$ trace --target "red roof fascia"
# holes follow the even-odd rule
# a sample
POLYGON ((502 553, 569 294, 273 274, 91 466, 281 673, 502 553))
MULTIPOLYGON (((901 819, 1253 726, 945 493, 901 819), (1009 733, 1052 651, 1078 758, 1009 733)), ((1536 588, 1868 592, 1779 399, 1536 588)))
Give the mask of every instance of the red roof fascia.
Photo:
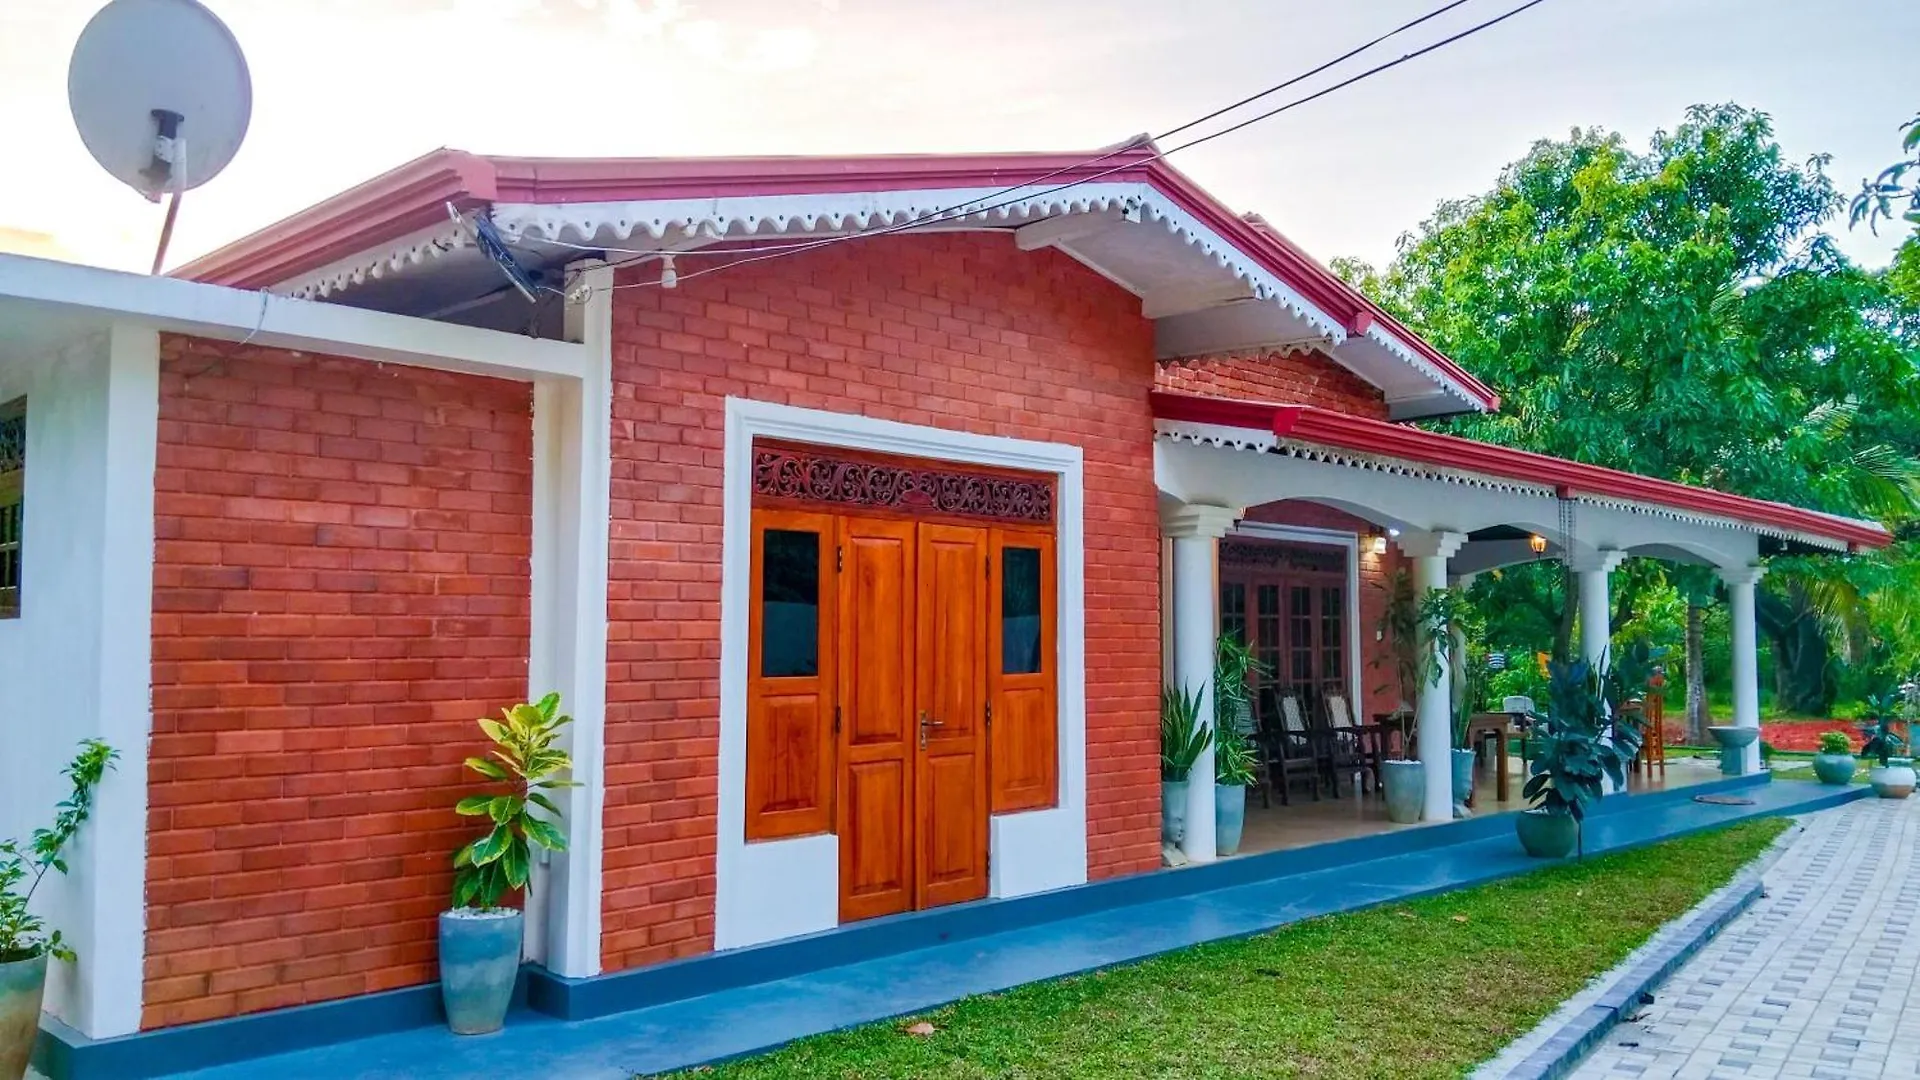
POLYGON ((169 272, 171 276, 242 288, 261 288, 310 271, 447 219, 446 203, 463 211, 492 202, 497 197, 493 164, 483 157, 443 148, 416 159, 169 272))
POLYGON ((1881 527, 1781 503, 1738 496, 1703 487, 1683 484, 1308 406, 1241 401, 1155 391, 1151 396, 1155 418, 1256 430, 1311 443, 1548 486, 1565 496, 1583 494, 1651 504, 1830 538, 1847 543, 1850 548, 1876 548, 1888 546, 1891 536, 1881 527))
POLYGON ((259 287, 298 275, 440 220, 449 201, 462 210, 491 201, 553 203, 900 190, 928 188, 1029 186, 1041 175, 1047 187, 1098 180, 1145 182, 1267 268, 1355 336, 1379 320, 1489 410, 1499 407, 1497 395, 1276 231, 1235 214, 1145 145, 1094 162, 1088 153, 1024 153, 956 155, 889 155, 846 157, 618 158, 593 159, 485 157, 447 149, 437 150, 175 270, 173 275, 240 287, 259 287))

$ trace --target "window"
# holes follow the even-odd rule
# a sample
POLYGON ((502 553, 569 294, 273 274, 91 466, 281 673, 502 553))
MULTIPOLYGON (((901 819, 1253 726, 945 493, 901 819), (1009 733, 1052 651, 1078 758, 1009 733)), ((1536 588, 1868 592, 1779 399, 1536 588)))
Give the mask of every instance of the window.
POLYGON ((1323 586, 1321 592, 1321 643, 1322 681, 1338 687, 1344 678, 1342 647, 1345 640, 1342 625, 1345 609, 1343 587, 1323 586))
POLYGON ((1033 674, 1041 671, 1041 552, 1036 547, 1003 547, 1001 611, 1002 674, 1033 674))
POLYGON ((24 493, 26 442, 26 402, 24 398, 0 405, 0 619, 17 618, 20 614, 23 571, 24 493))
POLYGON ((1245 644, 1252 644, 1248 636, 1248 624, 1246 586, 1243 582, 1223 582, 1221 584, 1220 608, 1221 630, 1222 636, 1232 635, 1245 644))
POLYGON ((812 677, 819 673, 819 645, 820 535, 812 532, 770 529, 764 532, 762 639, 762 676, 767 678, 812 677))

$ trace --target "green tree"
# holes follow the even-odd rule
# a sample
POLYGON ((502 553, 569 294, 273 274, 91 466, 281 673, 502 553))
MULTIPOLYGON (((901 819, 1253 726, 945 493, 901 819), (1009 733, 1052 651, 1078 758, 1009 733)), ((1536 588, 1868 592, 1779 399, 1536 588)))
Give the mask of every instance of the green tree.
MULTIPOLYGON (((1799 164, 1784 159, 1765 114, 1726 104, 1691 108, 1682 124, 1636 152, 1619 135, 1590 130, 1537 144, 1483 196, 1446 202, 1401 243, 1397 257, 1382 273, 1349 261, 1338 268, 1503 394, 1503 412, 1450 421, 1458 434, 1623 469, 1856 515, 1913 507, 1910 458, 1901 447, 1862 443, 1860 435, 1914 412, 1914 355, 1899 332, 1886 280, 1849 264, 1821 229, 1842 205, 1819 157, 1799 164), (1876 503, 1862 493, 1900 497, 1876 503)), ((1832 693, 1823 652, 1784 663, 1788 704, 1823 708, 1832 693)), ((1692 569, 1677 572, 1673 583, 1698 602, 1711 595, 1711 579, 1692 569)), ((1791 580, 1769 578, 1769 596, 1801 604, 1791 580)), ((1768 630, 1778 662, 1793 638, 1768 630)), ((1566 626, 1575 590, 1558 588, 1566 626)))

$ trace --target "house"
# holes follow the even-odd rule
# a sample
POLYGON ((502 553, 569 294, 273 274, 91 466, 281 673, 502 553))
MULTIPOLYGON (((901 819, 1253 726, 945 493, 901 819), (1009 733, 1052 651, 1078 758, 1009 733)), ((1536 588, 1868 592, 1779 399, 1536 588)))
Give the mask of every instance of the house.
MULTIPOLYGON (((579 781, 564 805, 570 850, 541 868, 529 897, 528 959, 569 986, 934 906, 1022 896, 1161 868, 1158 708, 1162 682, 1204 687, 1220 627, 1243 631, 1290 689, 1374 715, 1401 704, 1362 676, 1380 652, 1378 583, 1405 567, 1425 590, 1545 554, 1578 570, 1585 654, 1606 647, 1608 573, 1633 555, 1710 564, 1731 590, 1737 724, 1758 725, 1753 596, 1766 554, 1851 551, 1888 542, 1877 525, 1428 433, 1406 421, 1498 408, 1498 395, 1258 220, 1233 214, 1145 146, 1092 155, 560 161, 431 153, 158 279, 0 255, 0 682, 15 717, 0 770, 0 835, 29 828, 59 790, 56 769, 81 735, 103 736, 122 751, 72 873, 46 896, 82 956, 49 994, 62 1039, 146 1038, 427 985, 461 822, 451 812, 479 715, 553 688, 564 694, 579 781), (526 277, 516 286, 490 251, 496 236, 526 277)), ((1450 819, 1446 679, 1416 704, 1430 820, 1450 819)), ((1213 858, 1211 786, 1190 791, 1187 858, 1213 858)))

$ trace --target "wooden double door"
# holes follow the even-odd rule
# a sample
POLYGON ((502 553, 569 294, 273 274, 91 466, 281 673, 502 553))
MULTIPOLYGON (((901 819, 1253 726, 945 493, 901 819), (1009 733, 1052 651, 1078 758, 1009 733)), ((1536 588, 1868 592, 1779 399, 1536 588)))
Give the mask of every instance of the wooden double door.
MULTIPOLYGON (((755 511, 755 643, 749 699, 748 839, 755 839, 755 807, 780 807, 783 790, 804 796, 786 804, 823 811, 816 822, 839 835, 840 917, 847 921, 981 898, 989 891, 989 813, 1052 804, 1055 788, 1051 615, 1052 535, 943 521, 767 509, 755 511), (815 627, 818 663, 797 675, 768 651, 793 646, 773 638, 771 629, 791 608, 767 563, 787 537, 817 536, 820 581, 814 609, 802 608, 794 639, 815 627), (810 746, 807 717, 833 718, 825 746, 810 746)), ((794 820, 795 827, 760 832, 761 838, 821 831, 794 820)))

